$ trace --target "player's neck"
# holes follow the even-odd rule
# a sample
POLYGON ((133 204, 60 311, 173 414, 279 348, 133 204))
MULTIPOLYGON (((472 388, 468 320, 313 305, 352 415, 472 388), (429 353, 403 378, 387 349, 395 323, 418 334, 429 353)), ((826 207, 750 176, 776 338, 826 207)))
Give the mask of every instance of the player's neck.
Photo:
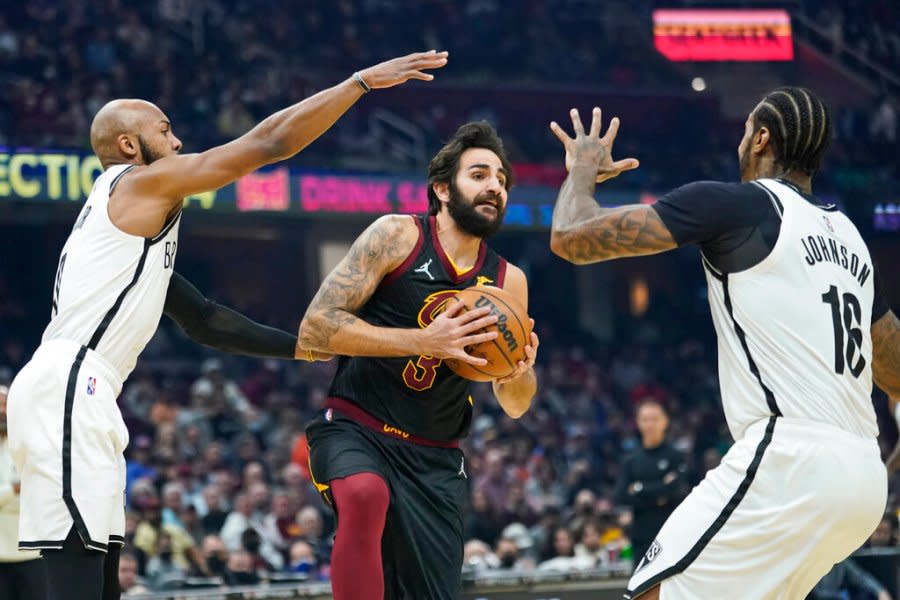
POLYGON ((802 192, 810 195, 812 194, 811 183, 811 176, 797 173, 789 171, 789 172, 780 174, 777 178, 781 179, 794 185, 802 192))
POLYGON ((450 215, 445 210, 436 216, 437 233, 441 246, 445 252, 459 268, 464 270, 474 265, 477 260, 481 242, 481 238, 472 235, 461 230, 450 215))

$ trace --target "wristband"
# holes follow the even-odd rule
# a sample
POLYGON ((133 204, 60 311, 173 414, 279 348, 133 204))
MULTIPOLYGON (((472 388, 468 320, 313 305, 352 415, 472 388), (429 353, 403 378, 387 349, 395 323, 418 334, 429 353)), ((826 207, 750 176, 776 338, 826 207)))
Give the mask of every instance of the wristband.
POLYGON ((364 93, 368 93, 371 89, 370 87, 364 80, 359 72, 354 72, 353 77, 364 93))

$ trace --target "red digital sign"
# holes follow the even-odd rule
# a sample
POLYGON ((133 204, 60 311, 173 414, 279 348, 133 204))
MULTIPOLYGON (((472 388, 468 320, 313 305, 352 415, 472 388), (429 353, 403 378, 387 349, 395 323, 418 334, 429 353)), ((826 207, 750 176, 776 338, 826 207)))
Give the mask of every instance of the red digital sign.
POLYGON ((788 61, 793 59, 793 48, 790 17, 786 10, 720 9, 661 9, 653 11, 654 42, 657 50, 671 61, 788 61))
POLYGON ((267 210, 272 211, 286 211, 289 207, 289 186, 290 174, 288 168, 278 168, 270 171, 252 173, 240 178, 236 183, 236 206, 239 211, 267 210))

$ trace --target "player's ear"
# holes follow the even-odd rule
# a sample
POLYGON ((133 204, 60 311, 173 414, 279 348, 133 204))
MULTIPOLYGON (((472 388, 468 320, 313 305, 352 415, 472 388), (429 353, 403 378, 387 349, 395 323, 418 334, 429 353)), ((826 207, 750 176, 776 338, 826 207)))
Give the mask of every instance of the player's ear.
POLYGON ((436 182, 432 184, 432 189, 437 197, 442 202, 449 202, 449 186, 448 182, 436 182))
POLYGON ((771 139, 770 132, 767 127, 761 126, 754 134, 751 143, 751 151, 757 154, 763 153, 769 145, 771 139))
POLYGON ((117 145, 120 152, 129 159, 133 159, 139 155, 139 148, 132 136, 127 134, 120 134, 117 139, 117 145))

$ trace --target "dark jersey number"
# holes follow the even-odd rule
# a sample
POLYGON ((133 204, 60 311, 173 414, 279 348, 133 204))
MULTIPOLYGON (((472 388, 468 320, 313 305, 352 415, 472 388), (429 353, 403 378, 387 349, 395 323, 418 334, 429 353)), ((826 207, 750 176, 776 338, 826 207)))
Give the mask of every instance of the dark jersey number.
POLYGON ((833 285, 822 296, 823 302, 830 305, 831 309, 834 337, 834 354, 835 372, 842 375, 848 366, 853 377, 858 378, 865 367, 866 361, 861 352, 863 340, 863 333, 859 326, 861 321, 862 313, 860 303, 856 296, 851 293, 839 294, 837 287, 833 285))
POLYGON ((58 307, 61 282, 62 278, 67 255, 64 253, 61 257, 58 265, 53 292, 51 312, 51 317, 58 314, 58 307))

